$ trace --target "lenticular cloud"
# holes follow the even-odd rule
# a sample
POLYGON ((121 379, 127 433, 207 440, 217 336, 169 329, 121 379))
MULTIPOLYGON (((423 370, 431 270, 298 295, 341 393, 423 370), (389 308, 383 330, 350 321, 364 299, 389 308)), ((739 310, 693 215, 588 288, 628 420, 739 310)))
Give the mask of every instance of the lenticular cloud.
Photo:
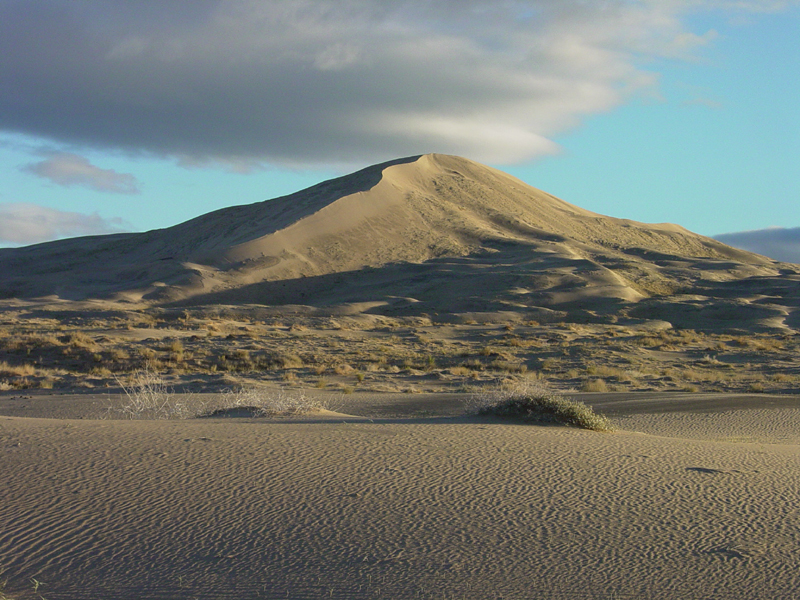
POLYGON ((713 37, 713 32, 691 33, 680 21, 690 2, 541 0, 502 3, 472 0, 455 2, 349 0, 333 3, 316 0, 288 0, 279 3, 207 1, 136 4, 93 1, 70 3, 44 0, 36 3, 8 2, 0 5, 0 78, 7 93, 0 95, 0 129, 65 143, 174 156, 187 163, 217 160, 228 164, 262 162, 305 165, 339 162, 368 162, 431 151, 468 155, 482 161, 509 163, 559 151, 551 136, 578 125, 585 116, 609 110, 640 90, 655 85, 656 77, 639 66, 637 57, 653 55, 684 57, 713 37))

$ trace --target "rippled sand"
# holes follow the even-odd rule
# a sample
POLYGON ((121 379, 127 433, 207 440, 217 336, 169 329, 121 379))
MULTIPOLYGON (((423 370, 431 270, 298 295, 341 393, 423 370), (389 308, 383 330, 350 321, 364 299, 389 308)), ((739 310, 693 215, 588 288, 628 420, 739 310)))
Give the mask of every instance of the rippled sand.
POLYGON ((685 413, 633 415, 619 421, 627 429, 613 434, 462 418, 350 419, 335 415, 300 420, 210 419, 182 421, 108 421, 0 417, 0 490, 0 562, 8 579, 7 596, 33 599, 31 578, 47 583, 38 592, 51 599, 306 598, 704 598, 757 599, 792 598, 800 587, 800 445, 779 432, 800 425, 798 409, 721 412, 716 433, 713 418, 685 413), (785 424, 775 436, 774 418, 785 424))

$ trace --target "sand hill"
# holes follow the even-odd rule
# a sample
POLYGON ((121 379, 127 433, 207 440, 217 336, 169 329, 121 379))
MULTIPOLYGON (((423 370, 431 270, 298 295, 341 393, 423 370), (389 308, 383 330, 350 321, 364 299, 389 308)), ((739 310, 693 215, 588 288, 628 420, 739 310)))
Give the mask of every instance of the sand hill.
POLYGON ((796 597, 800 584, 800 401, 800 267, 738 250, 672 225, 649 225, 597 215, 569 204, 498 171, 455 156, 428 155, 381 164, 276 200, 221 210, 171 228, 143 233, 72 239, 0 252, 0 599, 208 600, 253 598, 422 599, 767 599, 796 597), (468 415, 468 406, 509 389, 534 389, 543 383, 577 397, 612 419, 616 433, 468 415), (333 410, 273 415, 292 406, 333 410))
POLYGON ((219 210, 170 228, 142 233, 77 238, 0 251, 0 297, 78 300, 93 298, 147 305, 225 304, 300 305, 389 314, 458 315, 500 312, 555 319, 660 319, 692 327, 732 325, 753 329, 797 328, 800 324, 798 289, 800 268, 733 248, 670 224, 646 224, 603 216, 571 205, 502 172, 462 158, 443 155, 425 155, 379 164, 278 199, 219 210))

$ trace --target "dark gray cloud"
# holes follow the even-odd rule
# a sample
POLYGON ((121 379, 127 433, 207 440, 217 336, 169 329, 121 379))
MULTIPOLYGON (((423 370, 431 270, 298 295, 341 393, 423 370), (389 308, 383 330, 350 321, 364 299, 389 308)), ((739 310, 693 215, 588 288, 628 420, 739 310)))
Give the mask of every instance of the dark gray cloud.
POLYGON ((47 179, 59 185, 66 186, 76 185, 86 187, 103 192, 134 194, 139 192, 137 179, 131 174, 119 173, 111 169, 103 169, 91 164, 89 160, 77 154, 66 152, 52 152, 44 160, 24 166, 22 170, 47 179))
POLYGON ((26 245, 66 237, 120 232, 125 229, 125 224, 120 218, 105 219, 96 214, 87 214, 63 211, 28 203, 1 203, 0 208, 0 245, 26 245))
POLYGON ((176 157, 190 165, 214 159, 229 164, 265 161, 287 165, 376 160, 431 151, 454 153, 492 162, 511 162, 558 151, 550 136, 577 125, 584 116, 609 110, 640 89, 655 85, 656 77, 637 66, 637 57, 657 55, 685 56, 714 36, 692 34, 681 24, 682 15, 699 7, 772 8, 775 1, 704 2, 669 0, 518 0, 514 1, 442 0, 367 0, 199 1, 119 2, 107 0, 0 0, 0 129, 35 136, 70 145, 117 149, 176 157))
POLYGON ((800 227, 788 228, 773 227, 765 229, 731 233, 723 234, 715 236, 716 239, 726 244, 763 255, 780 261, 796 263, 800 263, 800 227))

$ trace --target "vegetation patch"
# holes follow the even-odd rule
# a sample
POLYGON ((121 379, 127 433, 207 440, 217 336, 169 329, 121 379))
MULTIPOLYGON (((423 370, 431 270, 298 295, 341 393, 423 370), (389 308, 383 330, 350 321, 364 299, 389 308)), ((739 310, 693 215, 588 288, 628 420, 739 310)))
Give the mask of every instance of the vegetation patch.
POLYGON ((608 432, 614 429, 608 418, 595 412, 592 408, 582 402, 568 399, 540 386, 528 384, 508 390, 500 390, 475 396, 468 401, 468 409, 479 415, 491 415, 528 422, 547 423, 558 423, 590 430, 608 432))
POLYGON ((256 417, 279 416, 297 416, 326 410, 329 405, 327 399, 310 397, 301 392, 288 392, 281 390, 264 390, 256 388, 241 388, 223 393, 215 406, 206 407, 203 413, 197 416, 212 417, 230 417, 239 416, 256 417))

